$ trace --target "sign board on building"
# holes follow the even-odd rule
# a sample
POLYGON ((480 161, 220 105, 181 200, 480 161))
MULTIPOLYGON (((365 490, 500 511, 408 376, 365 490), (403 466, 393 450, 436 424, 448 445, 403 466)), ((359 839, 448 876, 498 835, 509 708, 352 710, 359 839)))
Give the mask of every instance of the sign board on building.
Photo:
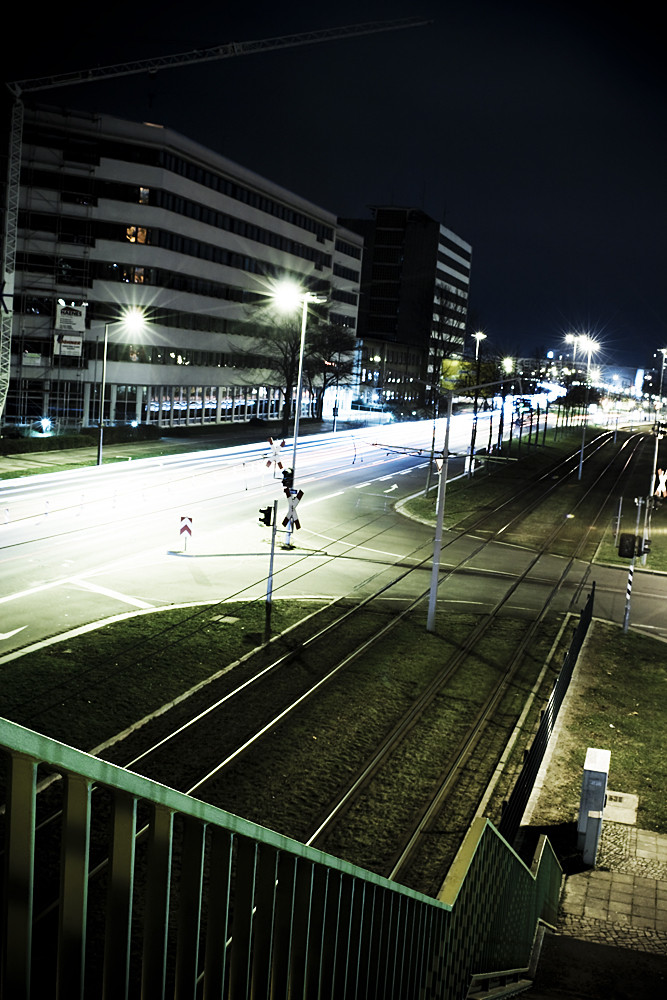
POLYGON ((86 305, 74 306, 56 303, 56 318, 55 329, 61 331, 66 331, 78 333, 83 333, 85 329, 86 305))
POLYGON ((71 357, 81 357, 82 351, 82 344, 83 338, 78 335, 59 332, 54 335, 54 356, 71 357))

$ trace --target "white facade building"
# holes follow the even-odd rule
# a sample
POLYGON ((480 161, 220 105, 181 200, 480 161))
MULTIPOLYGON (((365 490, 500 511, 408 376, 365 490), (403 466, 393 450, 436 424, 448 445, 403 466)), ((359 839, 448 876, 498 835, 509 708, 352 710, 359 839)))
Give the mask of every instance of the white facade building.
POLYGON ((186 138, 161 127, 59 109, 26 107, 23 136, 10 383, 4 422, 24 425, 45 417, 62 426, 85 426, 99 423, 105 327, 108 339, 104 420, 165 425, 220 422, 279 415, 281 380, 249 333, 259 325, 272 283, 288 277, 310 291, 327 297, 323 317, 355 332, 363 242, 360 236, 339 226, 336 216, 186 138), (120 320, 128 307, 142 310, 148 323, 141 332, 130 332, 120 320))

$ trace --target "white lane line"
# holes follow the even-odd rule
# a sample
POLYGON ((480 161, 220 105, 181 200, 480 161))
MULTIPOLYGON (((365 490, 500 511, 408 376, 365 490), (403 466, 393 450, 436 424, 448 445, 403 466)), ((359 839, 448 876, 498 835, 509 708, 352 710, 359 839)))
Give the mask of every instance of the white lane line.
POLYGON ((335 493, 324 496, 308 501, 308 504, 304 504, 304 507, 312 505, 316 503, 328 500, 338 496, 344 495, 344 491, 342 490, 335 493))
POLYGON ((27 596, 30 596, 37 593, 60 586, 67 582, 67 580, 58 580, 53 582, 35 587, 0 598, 0 604, 4 603, 27 596))
POLYGON ((0 598, 0 603, 5 603, 52 589, 70 584, 74 584, 113 598, 123 602, 128 603, 143 609, 148 609, 153 607, 154 605, 139 600, 93 584, 79 578, 64 578, 0 598))
MULTIPOLYGON (((343 546, 348 550, 360 550, 362 549, 375 555, 387 556, 397 558, 403 558, 404 554, 385 550, 376 549, 368 546, 350 543, 326 535, 322 533, 313 531, 308 528, 308 534, 316 538, 322 539, 326 542, 343 546)), ((322 552, 321 554, 323 557, 332 555, 332 553, 322 552)))
POLYGON ((154 607, 154 605, 104 587, 100 586, 79 578, 71 578, 69 582, 73 583, 87 589, 101 594, 142 609, 149 609, 154 607))

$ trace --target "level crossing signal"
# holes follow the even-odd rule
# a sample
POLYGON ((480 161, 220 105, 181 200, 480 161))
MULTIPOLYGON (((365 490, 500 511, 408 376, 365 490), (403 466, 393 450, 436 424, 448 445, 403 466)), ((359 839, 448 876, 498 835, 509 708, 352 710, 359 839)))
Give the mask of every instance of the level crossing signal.
POLYGON ((294 473, 293 468, 283 469, 282 476, 282 485, 286 492, 292 490, 293 486, 294 477, 294 473))
POLYGON ((619 538, 619 549, 618 547, 619 556, 626 558, 632 558, 647 555, 650 551, 650 540, 639 538, 633 534, 629 533, 622 533, 619 538))
POLYGON ((267 459, 266 464, 269 468, 274 461, 278 468, 282 470, 283 466, 280 459, 281 453, 280 449, 285 447, 285 441, 283 440, 279 443, 274 441, 272 437, 267 438, 271 448, 271 454, 267 459))
POLYGON ((260 516, 258 522, 267 526, 271 526, 272 520, 272 506, 268 506, 265 508, 260 508, 259 511, 260 516))
POLYGON ((296 529, 300 529, 300 523, 296 513, 296 508, 303 495, 303 491, 300 490, 288 495, 288 513, 282 522, 284 526, 293 525, 296 529))
POLYGON ((626 533, 621 533, 619 540, 619 556, 626 558, 631 558, 635 556, 636 542, 636 537, 634 534, 626 533))

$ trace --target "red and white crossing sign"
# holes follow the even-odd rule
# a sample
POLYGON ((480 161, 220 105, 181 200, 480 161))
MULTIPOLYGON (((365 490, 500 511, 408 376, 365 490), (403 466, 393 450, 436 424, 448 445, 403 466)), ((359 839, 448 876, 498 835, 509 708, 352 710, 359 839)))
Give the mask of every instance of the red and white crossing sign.
POLYGON ((294 495, 289 495, 286 489, 286 494, 288 494, 288 512, 283 521, 283 526, 293 525, 296 529, 300 529, 300 523, 296 514, 296 507, 303 496, 303 490, 295 491, 294 495))
POLYGON ((271 454, 267 459, 266 464, 269 468, 274 461, 281 470, 283 467, 280 458, 281 453, 280 449, 285 447, 285 441, 283 440, 279 443, 274 441, 270 436, 268 440, 271 447, 271 454))

